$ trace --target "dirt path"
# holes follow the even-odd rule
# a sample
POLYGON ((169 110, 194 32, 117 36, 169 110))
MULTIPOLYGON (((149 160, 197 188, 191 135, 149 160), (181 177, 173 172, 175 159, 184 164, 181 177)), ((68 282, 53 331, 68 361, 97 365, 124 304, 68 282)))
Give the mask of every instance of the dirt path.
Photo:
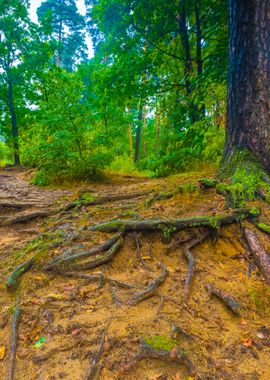
MULTIPOLYGON (((1 207, 0 228, 0 277, 0 358, 0 379, 7 379, 11 362, 12 325, 15 304, 19 305, 21 312, 18 328, 18 340, 14 376, 14 380, 71 380, 108 379, 147 380, 178 379, 268 380, 270 376, 269 348, 270 344, 270 290, 256 269, 247 277, 248 262, 244 257, 246 250, 242 243, 238 224, 221 229, 219 238, 215 244, 213 235, 191 250, 197 262, 189 298, 185 297, 185 286, 188 268, 183 241, 196 238, 205 231, 199 228, 177 232, 172 231, 128 233, 122 236, 121 247, 108 263, 93 269, 84 269, 90 258, 80 261, 81 270, 74 270, 75 266, 66 266, 60 273, 44 270, 48 263, 57 263, 57 258, 69 259, 72 255, 86 252, 111 238, 115 234, 90 230, 93 225, 116 218, 137 220, 153 218, 167 219, 203 215, 214 216, 223 212, 225 200, 213 190, 203 191, 197 186, 197 179, 203 175, 177 176, 164 180, 156 180, 116 177, 110 183, 89 185, 88 189, 56 190, 44 190, 28 184, 25 172, 1 172, 0 173, 0 203, 1 207), (206 287, 210 283, 230 294, 241 306, 241 315, 236 315, 216 297, 210 297, 206 287), (23 275, 16 290, 6 292, 6 279, 15 267, 35 256, 35 260, 30 270, 23 275), (61 209, 77 198, 77 202, 69 211, 40 216, 22 223, 6 223, 11 218, 33 213, 61 209), (177 188, 180 184, 182 191, 169 199, 154 202, 150 208, 144 204, 155 192, 159 193, 177 188), (112 198, 97 205, 96 199, 112 198), (74 276, 79 273, 81 277, 66 277, 71 270, 74 276), (128 199, 122 199, 128 194, 136 195, 128 199), (95 274, 90 280, 82 276, 95 274), (154 283, 156 290, 150 292, 154 283)), ((269 250, 270 239, 262 233, 258 235, 269 250)), ((107 252, 93 256, 92 260, 103 259, 107 252)), ((269 217, 269 209, 264 207, 264 216, 269 217)))

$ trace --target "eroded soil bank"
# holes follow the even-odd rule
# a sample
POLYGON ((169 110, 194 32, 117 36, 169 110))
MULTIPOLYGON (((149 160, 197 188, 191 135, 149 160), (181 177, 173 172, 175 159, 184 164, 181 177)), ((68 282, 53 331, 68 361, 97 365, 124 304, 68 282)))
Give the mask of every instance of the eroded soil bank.
MULTIPOLYGON (((144 380, 179 379, 270 380, 270 289, 253 263, 242 236, 241 228, 246 225, 255 231, 266 250, 270 250, 270 236, 257 230, 249 220, 212 230, 205 239, 191 250, 196 263, 188 295, 186 289, 188 262, 185 252, 188 243, 209 231, 203 227, 195 227, 176 232, 170 228, 161 228, 160 232, 127 232, 121 236, 121 246, 108 262, 93 269, 85 269, 90 258, 93 262, 108 253, 100 252, 77 262, 56 271, 46 270, 47 263, 56 263, 58 258, 86 252, 113 237, 115 233, 90 230, 92 226, 113 219, 131 220, 158 219, 163 220, 202 216, 214 216, 232 211, 225 209, 224 198, 213 189, 202 189, 197 179, 210 173, 177 176, 159 180, 125 177, 116 177, 105 183, 63 190, 40 189, 28 183, 29 174, 24 171, 0 171, 0 274, 1 278, 0 293, 0 379, 8 379, 12 359, 12 341, 14 337, 14 309, 20 307, 17 348, 13 379, 18 380, 48 380, 125 379, 144 380), (18 281, 16 288, 7 290, 6 280, 14 268, 35 256, 34 262, 18 281), (220 298, 210 295, 207 287, 209 283, 230 295, 240 306, 240 314, 235 314, 220 298), (163 194, 180 188, 172 197, 148 201, 156 194, 163 194), (145 343, 152 348, 157 357, 153 353, 141 355, 145 343), (98 280, 83 277, 95 274, 98 280), (151 294, 149 290, 153 284, 157 285, 151 294), (161 278, 165 267, 166 275, 161 278)), ((270 217, 270 207, 257 200, 250 205, 262 208, 262 220, 267 221, 270 217)))

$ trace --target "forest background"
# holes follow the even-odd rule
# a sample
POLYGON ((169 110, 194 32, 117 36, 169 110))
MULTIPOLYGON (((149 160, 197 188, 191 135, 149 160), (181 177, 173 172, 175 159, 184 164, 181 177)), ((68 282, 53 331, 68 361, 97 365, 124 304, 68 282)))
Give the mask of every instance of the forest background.
POLYGON ((225 120, 228 55, 228 5, 220 0, 194 0, 176 1, 154 0, 85 0, 86 15, 80 14, 74 0, 47 0, 37 9, 38 23, 33 22, 29 14, 30 2, 22 0, 0 0, 0 106, 1 110, 0 127, 1 142, 0 149, 0 164, 21 164, 38 169, 33 182, 40 185, 73 180, 95 178, 102 173, 113 172, 154 176, 165 176, 181 171, 200 169, 204 166, 217 166, 222 156, 225 134, 225 120), (89 58, 87 43, 89 34, 93 43, 94 57, 89 58))

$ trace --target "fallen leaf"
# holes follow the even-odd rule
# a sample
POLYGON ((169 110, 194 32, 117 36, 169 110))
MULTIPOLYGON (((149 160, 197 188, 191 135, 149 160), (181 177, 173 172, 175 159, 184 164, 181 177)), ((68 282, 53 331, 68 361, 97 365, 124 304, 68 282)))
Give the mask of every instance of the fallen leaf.
POLYGON ((35 342, 33 346, 35 347, 33 348, 40 348, 46 341, 46 337, 42 337, 40 338, 35 342))
POLYGON ((0 349, 0 360, 3 360, 5 356, 6 349, 5 346, 1 346, 0 349))
POLYGON ((72 330, 71 335, 74 336, 78 335, 81 331, 82 330, 78 328, 74 328, 76 329, 72 330))
POLYGON ((249 338, 244 344, 244 346, 249 347, 253 346, 252 345, 252 340, 249 338))

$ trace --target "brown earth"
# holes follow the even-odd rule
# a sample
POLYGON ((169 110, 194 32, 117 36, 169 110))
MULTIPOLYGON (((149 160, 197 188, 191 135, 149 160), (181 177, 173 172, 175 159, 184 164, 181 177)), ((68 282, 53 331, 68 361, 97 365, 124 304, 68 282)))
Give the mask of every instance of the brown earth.
MULTIPOLYGON (((203 232, 198 228, 178 232, 166 231, 154 233, 142 232, 136 235, 141 248, 139 253, 134 234, 128 232, 124 237, 124 243, 112 261, 92 270, 79 271, 84 274, 102 273, 107 277, 136 287, 127 289, 107 283, 102 286, 97 282, 93 283, 81 278, 72 278, 43 270, 43 266, 57 256, 81 252, 103 242, 114 234, 91 231, 87 228, 97 223, 120 217, 124 219, 158 218, 165 219, 204 215, 215 215, 224 212, 224 199, 212 189, 206 190, 189 186, 191 182, 197 186, 197 179, 214 173, 198 173, 174 176, 167 179, 155 180, 127 177, 113 177, 108 183, 87 185, 89 197, 103 196, 155 191, 160 192, 174 189, 182 184, 186 190, 169 199, 155 202, 149 209, 145 205, 146 195, 126 200, 116 200, 97 205, 76 207, 67 212, 55 212, 64 205, 77 197, 81 187, 64 190, 41 189, 27 183, 29 172, 3 169, 0 173, 0 258, 0 358, 0 379, 7 379, 11 363, 12 324, 15 304, 19 305, 21 312, 18 328, 19 335, 14 374, 14 380, 74 380, 99 379, 156 380, 167 379, 270 380, 270 289, 256 268, 248 275, 250 265, 246 258, 246 250, 238 224, 222 228, 217 239, 209 238, 192 250, 196 261, 196 268, 191 286, 189 300, 184 297, 188 265, 183 250, 184 245, 178 242, 203 232), (11 292, 6 290, 6 279, 15 267, 31 258, 36 253, 37 259, 32 269, 23 275, 18 289, 11 292), (129 300, 154 281, 162 271, 163 264, 170 272, 154 295, 134 305, 129 305, 129 300), (235 315, 218 297, 210 297, 206 287, 209 282, 231 295, 241 306, 241 315, 235 315), (142 339, 150 343, 157 348, 166 350, 171 361, 147 358, 140 361, 133 360, 141 348, 142 339), (52 213, 47 217, 38 217, 25 222, 7 224, 8 218, 33 213, 37 211, 48 211, 52 213), (193 362, 196 371, 190 371, 185 364, 181 365, 174 362, 175 352, 181 352, 193 362), (97 372, 94 377, 87 376, 100 347, 100 356, 97 360, 97 372), (101 345, 103 333, 108 322, 105 340, 101 345), (19 208, 12 208, 12 204, 20 203, 19 208)), ((255 231, 266 249, 270 249, 270 238, 262 232, 255 231)), ((262 207, 264 220, 269 220, 270 207, 257 201, 253 204, 262 207)), ((255 228, 251 223, 245 222, 251 229, 255 228)))

